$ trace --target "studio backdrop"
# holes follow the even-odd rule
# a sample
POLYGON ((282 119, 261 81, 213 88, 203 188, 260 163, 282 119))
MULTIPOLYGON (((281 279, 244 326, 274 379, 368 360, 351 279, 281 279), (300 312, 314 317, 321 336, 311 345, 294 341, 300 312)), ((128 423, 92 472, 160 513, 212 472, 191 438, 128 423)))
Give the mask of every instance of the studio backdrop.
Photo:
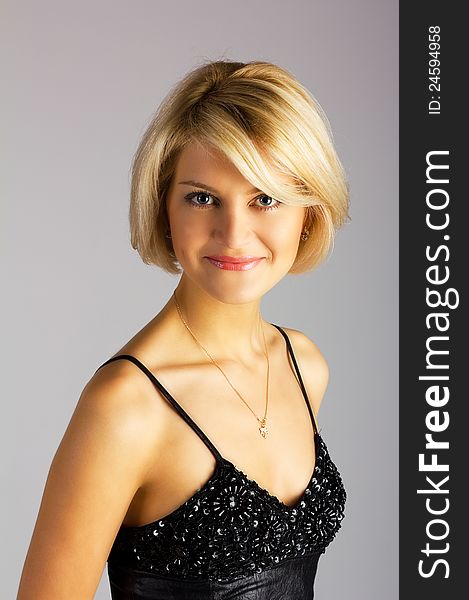
MULTIPOLYGON (((42 2, 5 2, 2 38, 4 66, 4 140, 2 218, 3 303, 2 386, 2 557, 4 598, 14 598, 50 464, 83 388, 96 369, 163 306, 179 279, 144 263, 130 245, 128 220, 130 165, 140 137, 165 94, 185 73, 207 59, 266 60, 290 70, 310 91, 327 113, 350 186, 350 221, 338 232, 329 260, 308 274, 288 276, 263 299, 262 310, 265 320, 301 330, 319 346, 330 366, 330 380, 317 418, 349 493, 341 533, 322 558, 315 587, 318 600, 396 600, 398 587, 398 250, 398 2, 393 0, 255 0, 251 2, 181 1, 177 2, 88 0, 77 3, 46 0, 42 2)), ((106 572, 95 598, 110 598, 106 572)))

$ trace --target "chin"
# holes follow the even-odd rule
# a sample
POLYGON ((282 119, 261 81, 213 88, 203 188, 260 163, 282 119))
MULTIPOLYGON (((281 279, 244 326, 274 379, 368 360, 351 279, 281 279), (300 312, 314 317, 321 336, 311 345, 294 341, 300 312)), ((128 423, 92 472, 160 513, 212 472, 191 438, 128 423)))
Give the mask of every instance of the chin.
POLYGON ((206 292, 219 301, 228 304, 237 305, 246 304, 258 301, 268 290, 263 289, 258 286, 246 286, 248 285, 233 287, 235 286, 216 286, 212 284, 204 288, 206 292))
POLYGON ((193 264, 191 268, 183 269, 187 278, 200 289, 215 299, 226 304, 236 305, 247 304, 258 301, 276 285, 288 272, 290 265, 283 265, 281 270, 277 264, 276 269, 272 269, 272 262, 265 266, 271 269, 254 275, 255 270, 237 273, 220 270, 208 271, 204 268, 193 264))
POLYGON ((216 278, 211 278, 203 277, 192 280, 197 283, 200 289, 213 298, 225 304, 238 305, 250 303, 258 301, 271 287, 258 280, 254 282, 253 281, 237 282, 233 281, 223 282, 216 278))

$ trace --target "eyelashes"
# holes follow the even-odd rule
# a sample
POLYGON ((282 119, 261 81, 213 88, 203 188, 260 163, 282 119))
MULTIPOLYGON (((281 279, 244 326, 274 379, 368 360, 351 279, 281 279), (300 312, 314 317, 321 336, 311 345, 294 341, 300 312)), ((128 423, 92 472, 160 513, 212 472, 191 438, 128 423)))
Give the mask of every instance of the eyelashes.
MULTIPOLYGON (((216 199, 210 192, 202 190, 195 190, 184 196, 185 201, 193 207, 197 209, 205 209, 215 205, 214 203, 206 204, 199 204, 193 200, 201 196, 205 196, 216 199)), ((277 210, 281 205, 281 203, 273 198, 265 194, 261 194, 254 199, 257 200, 260 198, 268 198, 274 201, 276 203, 270 206, 264 206, 258 205, 255 207, 263 211, 268 211, 277 210)))

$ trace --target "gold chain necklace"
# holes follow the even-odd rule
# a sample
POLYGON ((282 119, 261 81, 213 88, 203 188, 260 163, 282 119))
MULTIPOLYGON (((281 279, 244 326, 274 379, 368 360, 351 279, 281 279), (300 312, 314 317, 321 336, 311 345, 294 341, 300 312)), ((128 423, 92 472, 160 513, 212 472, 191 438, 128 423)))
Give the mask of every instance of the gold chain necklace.
POLYGON ((265 337, 264 328, 261 326, 264 342, 264 351, 267 361, 266 401, 264 416, 262 419, 255 413, 230 381, 222 369, 199 341, 185 320, 183 316, 177 299, 175 289, 173 294, 178 313, 183 323, 191 335, 211 361, 221 372, 231 387, 256 418, 259 423, 259 427, 258 427, 260 435, 265 439, 268 433, 267 424, 266 425, 269 393, 269 380, 270 366, 265 337))

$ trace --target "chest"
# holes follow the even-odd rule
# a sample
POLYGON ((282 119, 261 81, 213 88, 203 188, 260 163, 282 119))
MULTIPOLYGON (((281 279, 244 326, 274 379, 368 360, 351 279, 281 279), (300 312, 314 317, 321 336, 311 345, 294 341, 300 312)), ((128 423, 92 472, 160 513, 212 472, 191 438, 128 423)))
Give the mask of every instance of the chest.
MULTIPOLYGON (((316 460, 313 425, 307 403, 296 376, 291 370, 279 369, 271 373, 267 409, 267 434, 265 438, 259 433, 259 422, 256 417, 262 418, 265 413, 266 390, 254 376, 237 380, 237 387, 250 409, 239 397, 216 370, 210 369, 196 375, 189 369, 173 373, 162 373, 159 380, 189 415, 193 421, 224 457, 264 489, 287 505, 292 505, 301 497, 310 479, 316 460)), ((170 513, 186 501, 209 480, 216 470, 217 462, 211 451, 194 429, 163 396, 165 425, 163 437, 155 454, 153 466, 148 473, 145 485, 139 489, 130 506, 123 525, 136 525, 153 521, 170 513)))
POLYGON ((228 581, 264 571, 281 564, 322 553, 335 536, 343 519, 346 494, 339 474, 321 437, 316 433, 317 463, 307 488, 295 504, 287 506, 249 479, 229 462, 224 461, 218 464, 215 473, 196 493, 173 512, 162 518, 138 527, 121 528, 111 551, 110 563, 158 575, 205 580, 228 581))

